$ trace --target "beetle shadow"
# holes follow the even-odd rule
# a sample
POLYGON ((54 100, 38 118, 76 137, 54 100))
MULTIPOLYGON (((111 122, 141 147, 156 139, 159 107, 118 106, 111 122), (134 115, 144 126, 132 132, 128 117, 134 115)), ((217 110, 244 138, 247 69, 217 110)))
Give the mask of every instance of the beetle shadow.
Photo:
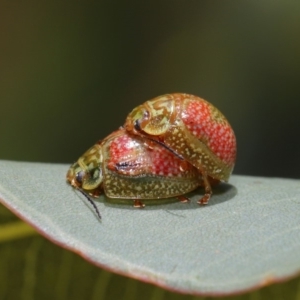
MULTIPOLYGON (((178 210, 197 209, 211 206, 221 204, 233 198, 237 195, 237 188, 231 184, 225 183, 221 183, 213 188, 213 194, 207 205, 200 205, 196 202, 204 195, 204 189, 201 187, 197 188, 196 190, 184 195, 191 200, 186 203, 184 203, 175 198, 150 200, 150 199, 145 200, 141 201, 145 204, 145 210, 158 210, 164 209, 169 211, 174 210, 178 210)), ((106 206, 111 207, 116 207, 124 209, 138 210, 132 206, 134 200, 122 199, 113 199, 103 196, 102 200, 95 200, 101 202, 106 206)))

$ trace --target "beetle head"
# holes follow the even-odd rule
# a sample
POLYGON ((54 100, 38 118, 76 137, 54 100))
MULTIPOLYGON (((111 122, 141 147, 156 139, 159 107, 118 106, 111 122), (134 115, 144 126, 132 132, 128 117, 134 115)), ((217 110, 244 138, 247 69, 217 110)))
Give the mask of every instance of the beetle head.
POLYGON ((85 191, 90 194, 94 194, 93 192, 100 187, 103 180, 102 167, 102 162, 103 160, 101 150, 101 145, 96 144, 82 155, 70 168, 67 174, 67 181, 74 187, 80 190, 85 191))
POLYGON ((126 130, 135 134, 145 134, 153 136, 163 135, 168 129, 170 125, 172 114, 174 110, 174 102, 169 95, 163 95, 148 101, 141 105, 135 108, 128 116, 126 120, 125 125, 126 130))

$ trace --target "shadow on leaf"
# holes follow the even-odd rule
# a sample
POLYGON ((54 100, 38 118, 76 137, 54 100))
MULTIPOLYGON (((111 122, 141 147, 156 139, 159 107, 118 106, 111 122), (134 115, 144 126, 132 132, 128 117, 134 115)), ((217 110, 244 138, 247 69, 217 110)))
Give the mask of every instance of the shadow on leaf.
MULTIPOLYGON (((203 197, 204 189, 201 187, 192 192, 185 195, 190 199, 190 202, 184 203, 180 202, 177 198, 149 199, 141 200, 145 205, 144 209, 149 210, 156 210, 161 209, 174 210, 197 209, 208 207, 214 205, 220 204, 234 198, 237 193, 236 187, 230 184, 226 183, 222 183, 213 188, 213 194, 208 204, 204 206, 197 203, 197 200, 203 197)), ((128 199, 112 199, 104 195, 100 198, 94 200, 97 202, 102 202, 105 206, 122 208, 127 209, 138 210, 132 206, 134 200, 128 199)))

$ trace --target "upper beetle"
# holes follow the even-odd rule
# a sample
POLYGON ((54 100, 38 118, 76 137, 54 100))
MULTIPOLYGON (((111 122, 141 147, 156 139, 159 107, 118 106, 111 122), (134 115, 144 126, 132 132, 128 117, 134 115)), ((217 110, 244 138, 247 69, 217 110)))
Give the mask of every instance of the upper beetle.
POLYGON ((203 99, 193 95, 180 93, 173 93, 160 96, 148 101, 134 109, 128 116, 125 123, 126 130, 131 133, 149 138, 163 145, 180 157, 185 159, 194 166, 201 172, 205 187, 205 194, 198 202, 204 204, 208 203, 212 192, 209 180, 211 178, 222 181, 228 181, 234 167, 236 156, 236 140, 235 135, 229 123, 222 113, 210 103, 203 99))

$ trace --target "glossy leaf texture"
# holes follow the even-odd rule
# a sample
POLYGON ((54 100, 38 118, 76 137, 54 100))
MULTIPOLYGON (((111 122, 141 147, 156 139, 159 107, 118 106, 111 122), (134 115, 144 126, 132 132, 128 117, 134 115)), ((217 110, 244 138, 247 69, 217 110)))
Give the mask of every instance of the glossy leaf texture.
POLYGON ((300 273, 300 180, 240 176, 232 176, 229 184, 222 184, 214 189, 214 194, 208 205, 202 208, 195 202, 203 193, 202 188, 190 194, 191 203, 181 203, 173 201, 149 205, 144 209, 135 209, 128 204, 115 203, 102 195, 95 203, 103 216, 100 222, 93 209, 83 196, 65 183, 65 175, 70 165, 0 161, 0 201, 22 219, 34 226, 39 232, 55 243, 77 253, 89 261, 108 270, 158 285, 170 290, 188 294, 211 295, 224 295, 238 293, 290 278, 300 273))

